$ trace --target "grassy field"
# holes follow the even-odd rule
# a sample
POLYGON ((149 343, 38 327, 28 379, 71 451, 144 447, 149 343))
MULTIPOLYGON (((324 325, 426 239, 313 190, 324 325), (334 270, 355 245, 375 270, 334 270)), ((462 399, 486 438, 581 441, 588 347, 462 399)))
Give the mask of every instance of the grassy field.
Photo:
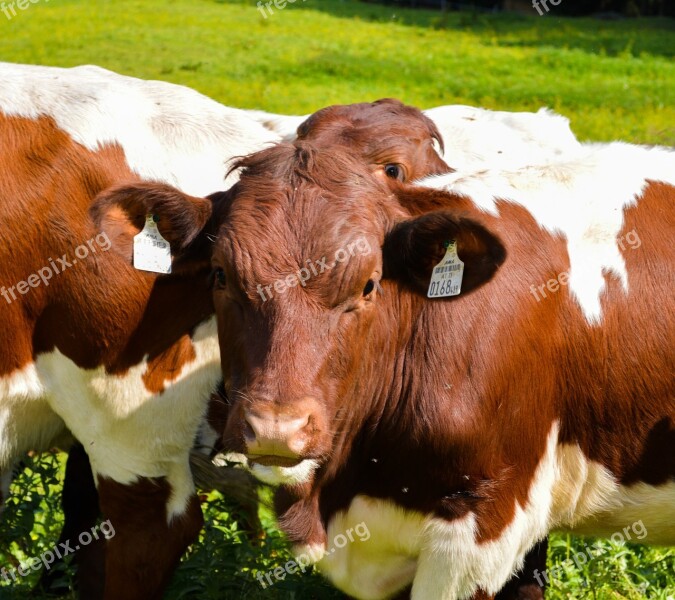
MULTIPOLYGON (((251 2, 220 0, 114 0, 41 0, 9 20, 0 12, 0 60, 62 66, 92 63, 133 76, 162 79, 191 86, 228 105, 293 114, 310 112, 324 105, 394 96, 421 107, 449 104, 468 104, 504 110, 533 110, 546 105, 569 117, 581 140, 619 140, 675 145, 675 21, 658 20, 622 21, 575 20, 511 15, 440 14, 435 12, 402 10, 345 0, 306 0, 264 19, 251 2)), ((264 591, 254 578, 255 572, 266 572, 287 561, 288 552, 267 510, 262 512, 267 535, 261 540, 251 540, 238 527, 236 509, 216 493, 203 498, 207 524, 200 543, 193 546, 172 584, 169 599, 341 599, 315 575, 292 576, 264 591)), ((561 568, 548 597, 556 600, 582 598, 605 600, 649 598, 663 600, 675 598, 675 550, 601 542, 601 556, 578 567, 565 561, 584 547, 584 539, 552 535, 548 569, 561 568)), ((16 501, 12 501, 0 524, 0 567, 41 554, 54 544, 62 520, 57 501, 63 457, 51 455, 32 461, 15 485, 16 501)), ((22 600, 39 575, 33 572, 18 585, 6 586, 0 577, 0 600, 22 600)))
POLYGON ((294 4, 263 19, 252 1, 170 0, 155 2, 148 0, 50 0, 43 0, 8 20, 0 13, 0 60, 64 66, 93 63, 127 74, 148 78, 158 78, 189 85, 226 104, 247 108, 263 108, 288 114, 309 112, 327 104, 395 96, 421 107, 464 103, 505 110, 536 109, 545 104, 569 117, 579 138, 601 140, 619 138, 639 142, 675 145, 675 20, 612 21, 559 19, 539 16, 451 14, 445 17, 436 12, 393 9, 354 1, 314 0, 294 4))

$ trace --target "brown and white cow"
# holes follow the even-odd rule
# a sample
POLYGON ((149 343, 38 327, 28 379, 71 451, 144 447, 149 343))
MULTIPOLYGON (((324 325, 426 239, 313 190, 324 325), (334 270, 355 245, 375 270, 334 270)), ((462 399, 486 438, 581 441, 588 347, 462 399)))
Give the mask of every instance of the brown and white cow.
MULTIPOLYGON (((647 531, 647 543, 675 543, 674 373, 675 312, 673 305, 675 154, 620 144, 586 147, 586 155, 576 162, 500 174, 448 175, 431 182, 443 191, 403 186, 393 192, 345 151, 323 153, 305 142, 267 150, 243 161, 244 173, 210 219, 220 227, 213 254, 215 303, 223 347, 222 365, 232 405, 224 442, 245 456, 261 477, 286 484, 278 501, 282 526, 295 543, 317 546, 324 554, 319 566, 338 587, 359 599, 389 598, 412 584, 412 599, 491 598, 520 564, 529 548, 554 528, 601 535, 624 530, 640 518, 647 531), (465 268, 459 296, 433 301, 426 297, 432 272, 452 239, 465 268), (372 534, 368 542, 332 547, 332 540, 364 521, 372 534), (331 267, 299 283, 298 272, 317 258, 331 267), (286 281, 283 291, 263 299, 257 286, 286 281), (344 249, 367 246, 369 250, 344 256, 344 249)), ((169 219, 182 203, 172 196, 166 203, 157 198, 155 210, 169 219)), ((202 221, 187 219, 185 235, 198 236, 202 221)), ((125 192, 142 205, 146 189, 125 192)), ((107 212, 124 205, 111 197, 104 202, 107 212)))
MULTIPOLYGON (((418 180, 424 172, 447 173, 453 171, 438 157, 437 150, 443 154, 444 141, 433 121, 415 109, 393 99, 384 99, 371 103, 330 106, 314 113, 297 127, 297 139, 310 142, 323 152, 331 153, 337 148, 343 148, 352 156, 360 157, 373 176, 388 184, 392 182, 408 182, 418 180)), ((536 600, 543 597, 543 586, 536 585, 532 574, 535 569, 545 570, 547 542, 542 541, 527 555, 526 564, 529 570, 524 570, 511 580, 498 595, 498 600, 509 600, 513 598, 536 600)), ((528 140, 514 146, 513 139, 502 147, 509 149, 508 155, 518 156, 527 165, 537 146, 528 140), (520 146, 528 146, 532 152, 523 153, 520 146)), ((483 134, 492 129, 494 135, 491 142, 504 141, 502 133, 508 127, 495 118, 488 122, 482 115, 478 120, 483 134)), ((221 402, 211 403, 212 429, 222 431, 228 416, 227 407, 221 402)), ((451 107, 440 107, 446 111, 438 109, 446 117, 443 123, 447 129, 451 122, 455 130, 465 129, 466 111, 462 109, 460 117, 451 107), (446 114, 449 110, 452 116, 446 114)), ((451 156, 465 166, 468 160, 476 164, 478 159, 473 152, 468 159, 458 148, 451 156)), ((273 485, 278 483, 275 477, 267 477, 264 471, 258 470, 258 475, 273 485)), ((545 120, 557 125, 554 116, 542 115, 537 122, 545 120)), ((451 141, 456 147, 459 141, 466 142, 469 136, 465 134, 451 141)), ((517 113, 513 119, 524 127, 526 120, 517 113)), ((490 166, 487 159, 480 163, 484 169, 490 166)), ((260 289, 265 297, 274 292, 260 289)), ((306 273, 311 276, 311 269, 305 264, 306 273)), ((214 442, 216 447, 222 444, 214 442)))
MULTIPOLYGON (((277 142, 278 138, 245 115, 180 86, 125 77, 94 67, 67 69, 0 64, 0 211, 3 228, 0 254, 0 504, 7 493, 13 463, 28 450, 43 450, 58 444, 68 446, 73 436, 82 442, 93 467, 103 511, 116 533, 107 543, 106 599, 158 598, 175 562, 200 529, 202 519, 187 459, 210 395, 220 378, 219 353, 211 295, 206 282, 210 266, 207 262, 163 276, 135 269, 117 253, 108 251, 113 241, 95 226, 87 211, 96 196, 110 186, 147 179, 174 184, 187 193, 206 194, 226 187, 227 160, 277 142)), ((80 588, 84 597, 99 597, 102 580, 80 588)), ((181 223, 161 224, 171 242, 181 223)), ((96 520, 97 506, 92 506, 77 522, 96 520)))
MULTIPOLYGON (((209 396, 220 378, 219 355, 211 293, 207 283, 210 260, 186 265, 179 255, 188 249, 211 249, 206 230, 191 241, 184 228, 201 215, 205 224, 218 194, 208 200, 194 199, 191 212, 183 207, 184 195, 168 185, 139 183, 151 179, 177 185, 184 192, 202 195, 227 186, 228 160, 274 143, 278 138, 239 111, 222 106, 184 87, 123 77, 96 67, 62 69, 2 64, 0 70, 0 195, 4 232, 0 252, 0 437, 0 496, 6 496, 13 462, 29 449, 42 450, 75 438, 83 444, 95 475, 104 516, 114 524, 115 535, 107 544, 105 598, 158 598, 176 561, 198 532, 201 517, 187 460, 209 396), (172 274, 160 276, 131 267, 131 235, 139 233, 156 200, 165 203, 170 196, 180 203, 182 214, 160 219, 157 227, 176 252, 172 274), (111 213, 94 212, 98 224, 88 214, 95 196, 110 197, 109 188, 132 182, 151 192, 144 207, 133 206, 134 197, 111 213), (106 233, 122 222, 125 226, 111 237, 106 233)), ((415 126, 427 132, 427 121, 409 112, 410 138, 417 141, 415 126)), ((418 176, 438 172, 436 168, 410 169, 418 176)), ((86 479, 86 461, 77 456, 81 476, 86 479)), ((80 588, 84 596, 94 598, 100 590, 80 588)), ((94 507, 87 506, 86 522, 96 518, 94 507)), ((402 135, 401 144, 415 144, 402 135)))

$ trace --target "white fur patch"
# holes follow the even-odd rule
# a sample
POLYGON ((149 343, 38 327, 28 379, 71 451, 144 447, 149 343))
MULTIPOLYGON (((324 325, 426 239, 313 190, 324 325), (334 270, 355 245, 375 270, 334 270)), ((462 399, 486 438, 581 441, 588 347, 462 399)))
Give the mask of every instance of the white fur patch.
POLYGON ((556 448, 559 428, 557 422, 549 433, 545 452, 536 470, 528 495, 528 503, 524 506, 516 505, 515 517, 498 538, 484 543, 476 543, 477 524, 475 514, 471 513, 460 519, 450 522, 439 519, 429 519, 426 524, 422 549, 412 591, 412 600, 469 598, 480 588, 490 594, 496 594, 522 564, 526 552, 539 540, 547 535, 551 495, 555 474, 556 448), (444 577, 438 577, 438 573, 443 573, 444 577))
POLYGON ((226 107, 186 87, 159 81, 147 81, 120 75, 95 66, 85 66, 68 69, 0 63, 0 111, 6 115, 36 119, 43 116, 52 117, 60 128, 89 150, 95 151, 106 145, 118 144, 123 148, 129 167, 143 178, 172 184, 192 195, 202 196, 228 188, 238 177, 225 178, 229 161, 236 156, 243 156, 281 140, 280 136, 265 128, 241 110, 226 107))
POLYGON ((317 544, 308 544, 306 545, 297 545, 292 547, 292 552, 296 559, 302 558, 304 563, 309 565, 317 563, 325 556, 326 550, 325 545, 317 544))
POLYGON ((521 566, 527 551, 553 528, 573 528, 573 532, 594 535, 622 533, 634 523, 641 520, 648 533, 644 540, 633 537, 632 541, 675 544, 675 484, 656 487, 641 484, 627 488, 620 486, 603 467, 586 459, 576 446, 557 446, 559 425, 555 423, 549 434, 545 453, 536 469, 525 506, 517 505, 514 519, 497 539, 482 543, 476 542, 477 526, 475 514, 470 513, 460 519, 448 521, 405 510, 388 501, 359 496, 355 497, 347 510, 336 514, 328 523, 328 540, 361 522, 365 523, 371 533, 369 541, 359 544, 350 544, 325 555, 317 566, 338 588, 360 600, 384 600, 413 582, 412 600, 449 600, 470 598, 479 588, 493 594, 500 590, 513 573, 521 566))
POLYGON ((451 105, 428 109, 423 112, 434 121, 444 140, 445 152, 441 154, 448 165, 460 172, 471 172, 481 168, 500 169, 516 169, 524 166, 546 164, 577 153, 581 146, 570 129, 569 120, 545 108, 536 113, 494 111, 462 105, 451 105))
POLYGON ((284 141, 293 142, 297 137, 297 128, 311 115, 299 116, 289 116, 271 113, 259 110, 245 110, 247 115, 261 124, 267 129, 279 135, 284 141))
POLYGON ((44 389, 36 371, 34 364, 30 364, 20 370, 15 371, 8 376, 0 377, 0 398, 5 399, 11 399, 15 401, 35 399, 44 396, 44 389))
MULTIPOLYGON (((533 166, 514 171, 484 171, 469 175, 454 173, 420 180, 420 185, 446 190, 468 197, 482 210, 497 215, 496 201, 500 199, 519 204, 526 208, 543 228, 552 233, 565 235, 571 265, 569 281, 569 291, 578 302, 588 322, 597 325, 602 316, 600 299, 605 287, 603 273, 610 270, 628 290, 628 277, 618 238, 624 222, 624 211, 638 202, 650 180, 675 185, 675 152, 659 148, 648 148, 619 143, 606 144, 585 144, 579 158, 543 166, 533 166)), ((543 282, 530 282, 535 286, 543 282)))
POLYGON ((327 540, 334 540, 336 536, 356 527, 360 523, 365 523, 371 535, 367 541, 351 543, 328 554, 318 563, 319 570, 342 591, 361 600, 377 600, 389 597, 412 583, 417 567, 417 559, 422 549, 423 533, 427 519, 424 515, 402 509, 391 502, 360 495, 353 499, 347 511, 339 512, 331 518, 327 530, 327 540))
POLYGON ((267 466, 254 463, 250 469, 252 474, 261 481, 270 485, 276 486, 285 484, 290 485, 304 483, 310 480, 311 476, 318 466, 318 461, 311 459, 307 459, 292 467, 267 466))
MULTIPOLYGON (((196 449, 203 454, 209 455, 214 448, 219 439, 220 435, 217 431, 213 429, 205 418, 200 425, 197 435, 196 449)), ((216 458, 223 455, 217 454, 212 461, 216 465, 216 458)))
POLYGON ((147 368, 147 360, 120 376, 108 375, 103 367, 92 370, 81 369, 58 351, 39 356, 36 369, 49 392, 47 399, 53 411, 62 417, 68 427, 85 447, 95 473, 127 485, 142 477, 166 477, 173 489, 168 510, 169 518, 182 513, 194 489, 188 463, 188 456, 199 424, 204 415, 208 400, 220 377, 219 351, 214 316, 197 328, 193 340, 196 358, 184 366, 181 372, 161 394, 152 394, 146 388, 142 378, 147 368))
POLYGON ((557 451, 557 481, 553 491, 553 504, 551 514, 551 527, 557 529, 574 533, 599 536, 610 536, 641 520, 648 533, 644 543, 675 545, 675 483, 671 482, 660 486, 655 486, 639 483, 628 487, 620 485, 609 471, 598 463, 588 460, 577 445, 561 445, 557 451))
POLYGON ((30 450, 44 451, 56 444, 59 438, 67 434, 64 423, 50 408, 45 398, 45 387, 40 379, 34 364, 30 364, 22 369, 0 379, 0 473, 10 472, 15 460, 30 450))

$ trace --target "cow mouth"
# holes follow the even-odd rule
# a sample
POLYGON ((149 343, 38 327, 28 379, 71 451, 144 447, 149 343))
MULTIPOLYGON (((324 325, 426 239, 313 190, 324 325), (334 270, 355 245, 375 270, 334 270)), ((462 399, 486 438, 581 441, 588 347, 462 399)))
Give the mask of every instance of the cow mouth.
POLYGON ((284 467, 289 468, 294 467, 302 463, 304 459, 300 458, 294 458, 270 455, 247 455, 250 464, 258 464, 262 466, 275 467, 284 467))

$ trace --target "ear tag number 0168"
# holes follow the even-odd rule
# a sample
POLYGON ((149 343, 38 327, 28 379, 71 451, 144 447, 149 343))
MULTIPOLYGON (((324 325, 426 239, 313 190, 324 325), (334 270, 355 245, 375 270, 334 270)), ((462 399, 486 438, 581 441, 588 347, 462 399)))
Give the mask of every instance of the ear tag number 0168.
POLYGON ((170 274, 172 269, 171 252, 170 244, 160 233, 157 226, 154 215, 150 214, 146 216, 146 221, 143 230, 134 237, 134 253, 133 260, 135 269, 163 274, 170 274))
POLYGON ((459 258, 457 254, 457 245, 454 239, 447 244, 446 254, 433 270, 427 296, 430 298, 440 298, 460 295, 464 269, 464 264, 459 258))

